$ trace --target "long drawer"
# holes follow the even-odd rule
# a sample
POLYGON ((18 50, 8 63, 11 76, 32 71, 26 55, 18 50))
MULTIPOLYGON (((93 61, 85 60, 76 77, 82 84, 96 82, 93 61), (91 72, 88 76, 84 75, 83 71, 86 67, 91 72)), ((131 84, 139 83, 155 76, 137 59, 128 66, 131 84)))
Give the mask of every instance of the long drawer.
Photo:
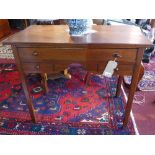
POLYGON ((20 57, 23 62, 37 62, 54 61, 86 61, 86 49, 82 48, 46 48, 48 47, 44 48, 43 47, 39 48, 18 48, 19 54, 20 57))
POLYGON ((137 53, 136 49, 95 49, 77 48, 52 48, 42 47, 40 48, 20 48, 18 49, 20 58, 21 58, 22 62, 35 62, 60 61, 84 62, 91 61, 105 61, 114 60, 114 56, 116 55, 120 56, 117 61, 134 63, 136 58, 137 53))

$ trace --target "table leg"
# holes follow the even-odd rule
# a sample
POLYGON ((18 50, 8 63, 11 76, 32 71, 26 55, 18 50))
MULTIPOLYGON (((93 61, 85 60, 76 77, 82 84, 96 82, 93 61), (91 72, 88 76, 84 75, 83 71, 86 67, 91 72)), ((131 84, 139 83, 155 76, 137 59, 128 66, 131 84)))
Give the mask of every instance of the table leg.
POLYGON ((136 90, 139 78, 141 67, 141 61, 143 56, 144 50, 145 49, 142 48, 138 49, 137 56, 137 58, 133 73, 130 87, 128 98, 127 104, 125 110, 125 116, 123 122, 123 127, 126 127, 128 122, 132 106, 134 95, 134 94, 136 90))
POLYGON ((139 82, 142 78, 144 74, 144 67, 143 63, 141 63, 140 70, 139 78, 138 79, 138 84, 139 82))
POLYGON ((24 74, 22 75, 21 73, 22 83, 23 89, 25 94, 28 106, 28 107, 32 121, 35 123, 36 123, 35 111, 34 110, 32 99, 30 95, 28 87, 28 83, 26 79, 26 75, 24 74))
POLYGON ((117 85, 116 96, 117 97, 120 95, 122 82, 123 82, 123 76, 119 76, 118 79, 117 85))
POLYGON ((20 73, 22 84, 23 89, 25 94, 28 107, 31 118, 34 123, 36 122, 35 112, 34 109, 32 99, 30 95, 28 87, 28 83, 26 79, 26 75, 23 70, 22 65, 20 61, 20 59, 17 48, 15 48, 17 47, 13 45, 11 46, 14 54, 15 60, 16 58, 16 63, 18 67, 20 73))
POLYGON ((84 82, 87 87, 88 85, 88 84, 90 76, 90 72, 88 70, 84 79, 84 82))

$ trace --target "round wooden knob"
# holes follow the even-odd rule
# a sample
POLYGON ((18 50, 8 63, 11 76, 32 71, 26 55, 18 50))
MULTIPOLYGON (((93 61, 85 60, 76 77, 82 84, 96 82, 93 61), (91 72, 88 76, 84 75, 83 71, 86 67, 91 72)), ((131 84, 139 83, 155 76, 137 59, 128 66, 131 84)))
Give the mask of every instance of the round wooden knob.
POLYGON ((119 53, 115 53, 114 52, 113 57, 117 59, 117 58, 121 58, 122 57, 119 53))
POLYGON ((38 65, 37 64, 34 68, 38 70, 39 68, 40 70, 40 66, 38 65))
POLYGON ((39 53, 36 51, 35 50, 32 54, 32 55, 37 56, 39 53))

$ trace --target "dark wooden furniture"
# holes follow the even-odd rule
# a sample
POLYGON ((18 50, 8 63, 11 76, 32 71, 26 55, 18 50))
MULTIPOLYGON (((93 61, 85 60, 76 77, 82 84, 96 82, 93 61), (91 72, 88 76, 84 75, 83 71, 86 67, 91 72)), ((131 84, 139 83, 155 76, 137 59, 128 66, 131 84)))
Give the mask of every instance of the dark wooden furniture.
POLYGON ((8 20, 6 19, 0 19, 0 39, 4 37, 10 33, 11 31, 8 20))
POLYGON ((25 73, 41 73, 43 76, 43 81, 46 86, 45 73, 49 73, 58 72, 65 69, 69 64, 74 63, 79 63, 83 65, 88 71, 101 74, 104 70, 105 66, 109 60, 113 60, 115 55, 120 55, 121 57, 117 59, 118 63, 118 67, 115 71, 115 74, 119 75, 117 95, 118 96, 120 92, 120 87, 122 80, 122 75, 132 75, 132 80, 127 103, 125 112, 125 116, 123 124, 124 128, 127 125, 132 105, 132 103, 138 80, 140 67, 144 49, 150 46, 151 42, 146 38, 143 35, 139 29, 133 26, 91 26, 94 32, 85 35, 81 37, 71 37, 68 32, 68 27, 64 25, 60 25, 42 26, 35 25, 29 27, 22 31, 10 37, 3 42, 5 44, 11 44, 18 67, 21 74, 22 83, 24 91, 26 96, 29 109, 32 120, 36 123, 36 119, 34 110, 32 100, 29 93, 25 73))

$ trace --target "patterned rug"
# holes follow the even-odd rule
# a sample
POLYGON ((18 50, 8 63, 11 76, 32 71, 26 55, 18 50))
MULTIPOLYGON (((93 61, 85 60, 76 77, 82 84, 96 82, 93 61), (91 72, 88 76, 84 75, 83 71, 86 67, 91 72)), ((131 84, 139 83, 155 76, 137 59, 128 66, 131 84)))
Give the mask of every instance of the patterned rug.
POLYGON ((72 76, 72 80, 69 80, 62 78, 54 80, 48 80, 49 93, 45 95, 41 91, 41 93, 34 94, 32 90, 37 87, 41 85, 41 79, 39 75, 28 75, 30 93, 33 97, 33 101, 38 123, 32 123, 30 117, 27 106, 25 96, 22 89, 19 74, 14 63, 6 64, 5 65, 1 63, 0 68, 1 71, 0 76, 0 134, 13 134, 52 135, 81 135, 93 135, 126 134, 135 134, 133 123, 131 117, 128 124, 128 125, 125 129, 121 129, 122 125, 122 121, 124 117, 124 111, 125 101, 123 92, 119 98, 114 97, 116 90, 116 84, 118 78, 114 77, 110 79, 106 78, 102 78, 97 75, 92 75, 89 82, 89 85, 86 87, 83 81, 86 74, 86 72, 81 66, 75 65, 70 66, 70 72, 72 76))
MULTIPOLYGON (((145 71, 144 74, 143 78, 141 79, 138 85, 139 90, 144 91, 155 91, 155 67, 154 69, 155 63, 155 55, 153 56, 152 57, 150 63, 146 64, 144 64, 145 71)), ((130 84, 131 82, 131 77, 129 76, 125 76, 124 79, 125 83, 130 84)))
POLYGON ((6 64, 9 63, 15 63, 14 57, 11 49, 11 46, 7 45, 3 46, 0 42, 0 63, 6 64))

